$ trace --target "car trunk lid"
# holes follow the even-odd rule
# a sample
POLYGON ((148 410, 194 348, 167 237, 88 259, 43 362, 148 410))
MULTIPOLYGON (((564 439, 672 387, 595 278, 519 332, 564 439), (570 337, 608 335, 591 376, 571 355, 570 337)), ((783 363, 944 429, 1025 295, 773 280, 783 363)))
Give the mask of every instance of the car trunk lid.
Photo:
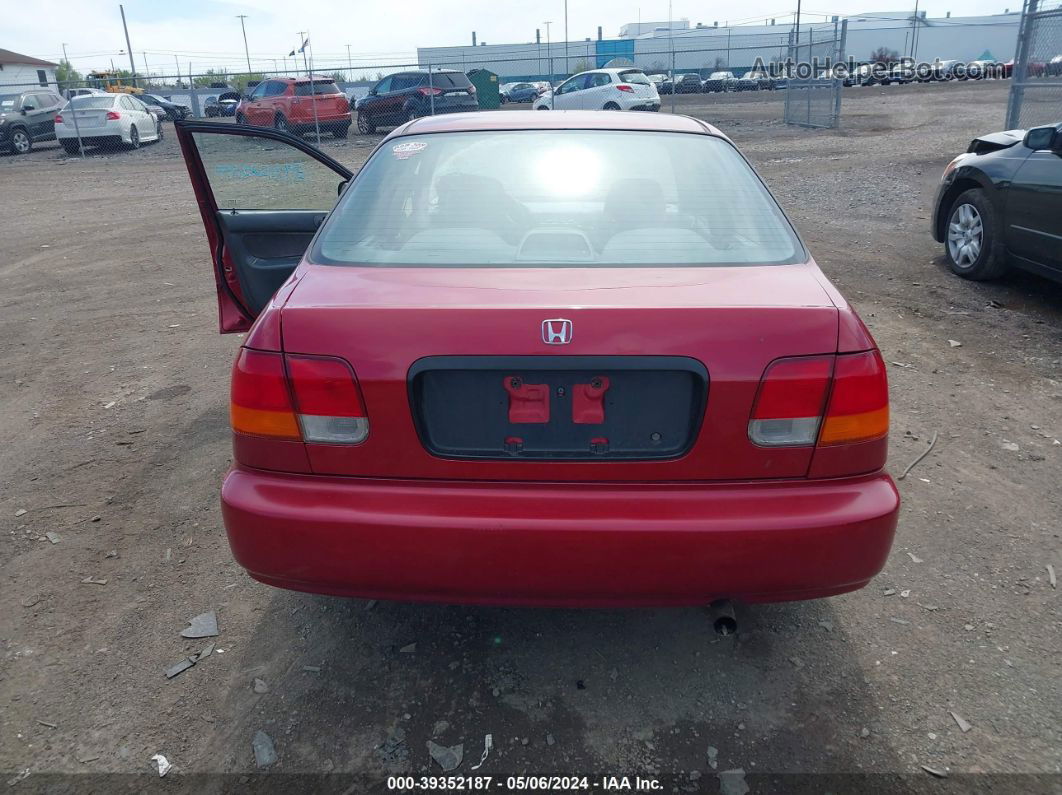
POLYGON ((486 269, 305 266, 281 314, 285 352, 343 357, 355 368, 372 429, 361 446, 306 445, 314 473, 399 478, 581 481, 731 480, 805 476, 812 448, 760 448, 748 441, 748 422, 759 381, 770 361, 781 357, 833 353, 837 347, 837 313, 814 264, 788 266, 626 269, 486 269))

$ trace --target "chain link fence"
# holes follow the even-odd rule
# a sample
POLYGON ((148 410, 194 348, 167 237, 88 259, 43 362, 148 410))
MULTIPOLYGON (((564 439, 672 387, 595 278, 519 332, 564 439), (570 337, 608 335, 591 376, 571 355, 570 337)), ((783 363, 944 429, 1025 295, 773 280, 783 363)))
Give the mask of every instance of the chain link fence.
POLYGON ((847 19, 836 23, 830 28, 821 27, 795 31, 790 44, 787 66, 788 76, 785 93, 784 120, 787 124, 817 128, 834 128, 840 125, 843 81, 834 75, 833 66, 844 63, 847 32, 847 19))
POLYGON ((1052 124, 1062 121, 1062 0, 1026 0, 1019 32, 1016 56, 1013 67, 1012 80, 1007 112, 1006 125, 1008 129, 1028 128, 1043 124, 1052 124))

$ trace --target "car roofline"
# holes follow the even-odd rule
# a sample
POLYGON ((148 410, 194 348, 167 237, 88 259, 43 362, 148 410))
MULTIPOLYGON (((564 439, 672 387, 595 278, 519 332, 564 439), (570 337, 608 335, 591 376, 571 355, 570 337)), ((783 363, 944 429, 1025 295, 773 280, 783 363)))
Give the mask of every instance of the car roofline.
POLYGON ((547 115, 532 114, 528 116, 502 111, 486 111, 421 117, 405 123, 388 134, 382 141, 411 135, 459 132, 533 131, 538 130, 592 130, 642 132, 666 132, 707 135, 733 143, 730 138, 711 124, 692 116, 666 114, 662 116, 641 114, 636 117, 642 122, 652 119, 654 124, 632 123, 631 114, 606 114, 595 111, 553 111, 547 115), (563 119, 563 126, 557 126, 557 119, 563 119))

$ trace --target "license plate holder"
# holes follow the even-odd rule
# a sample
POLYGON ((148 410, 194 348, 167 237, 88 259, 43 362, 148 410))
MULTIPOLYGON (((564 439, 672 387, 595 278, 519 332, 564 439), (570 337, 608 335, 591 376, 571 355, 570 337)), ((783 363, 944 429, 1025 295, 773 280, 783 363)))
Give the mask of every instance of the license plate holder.
POLYGON ((708 373, 698 361, 684 357, 430 357, 416 362, 409 375, 410 398, 421 443, 434 455, 449 458, 498 458, 589 460, 616 459, 667 459, 681 457, 692 447, 703 417, 708 388, 708 373))

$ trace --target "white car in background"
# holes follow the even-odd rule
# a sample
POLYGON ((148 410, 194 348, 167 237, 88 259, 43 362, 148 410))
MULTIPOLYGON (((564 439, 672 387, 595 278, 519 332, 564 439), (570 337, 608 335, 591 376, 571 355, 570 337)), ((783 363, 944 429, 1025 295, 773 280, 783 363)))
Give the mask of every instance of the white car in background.
POLYGON ((584 72, 571 77, 556 88, 538 98, 533 104, 534 110, 634 110, 659 111, 660 99, 657 88, 640 69, 627 67, 601 69, 584 72))
POLYGON ((85 146, 106 146, 113 149, 122 144, 134 150, 145 142, 162 140, 162 124, 143 102, 128 94, 77 95, 62 108, 55 118, 56 137, 67 153, 74 154, 79 151, 78 135, 85 146))

